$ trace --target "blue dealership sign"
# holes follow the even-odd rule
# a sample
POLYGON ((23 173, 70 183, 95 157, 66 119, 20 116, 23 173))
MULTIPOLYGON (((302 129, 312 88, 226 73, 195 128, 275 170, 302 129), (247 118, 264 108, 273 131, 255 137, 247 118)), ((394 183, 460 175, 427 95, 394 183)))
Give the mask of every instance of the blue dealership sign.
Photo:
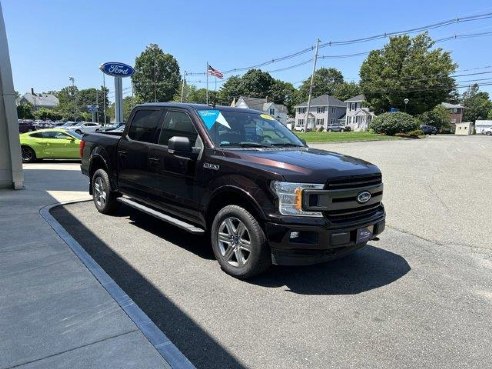
POLYGON ((134 72, 134 68, 126 64, 118 62, 109 62, 105 63, 100 66, 100 70, 104 73, 111 76, 118 77, 130 77, 134 72))

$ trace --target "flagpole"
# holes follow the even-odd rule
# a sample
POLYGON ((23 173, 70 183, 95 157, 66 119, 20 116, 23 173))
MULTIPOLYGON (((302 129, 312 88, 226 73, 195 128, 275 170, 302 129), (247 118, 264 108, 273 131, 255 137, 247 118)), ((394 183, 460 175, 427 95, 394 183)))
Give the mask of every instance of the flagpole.
POLYGON ((208 71, 209 67, 208 62, 207 60, 206 75, 206 103, 208 106, 209 102, 209 88, 208 81, 209 83, 208 75, 208 71))

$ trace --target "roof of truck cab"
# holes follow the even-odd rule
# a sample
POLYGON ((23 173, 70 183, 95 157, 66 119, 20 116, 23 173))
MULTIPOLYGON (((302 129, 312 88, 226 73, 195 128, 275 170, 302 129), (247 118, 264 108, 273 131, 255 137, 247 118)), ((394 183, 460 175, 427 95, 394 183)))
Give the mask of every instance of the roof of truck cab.
POLYGON ((146 103, 137 105, 136 107, 169 107, 190 108, 196 110, 214 110, 227 111, 246 112, 258 114, 262 114, 263 113, 253 109, 230 107, 231 106, 214 105, 216 106, 211 105, 191 103, 183 103, 171 102, 165 103, 159 102, 157 103, 146 103))

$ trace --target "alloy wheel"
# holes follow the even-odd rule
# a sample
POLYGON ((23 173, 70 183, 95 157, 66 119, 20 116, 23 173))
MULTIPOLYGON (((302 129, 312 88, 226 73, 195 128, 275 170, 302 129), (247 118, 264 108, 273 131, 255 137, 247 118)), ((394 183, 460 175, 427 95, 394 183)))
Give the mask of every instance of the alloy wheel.
POLYGON ((224 219, 218 229, 218 244, 221 255, 227 263, 235 267, 242 267, 249 261, 252 249, 251 246, 251 240, 249 232, 247 228, 243 222, 237 218, 233 217, 229 217, 224 219))
POLYGON ((94 182, 94 194, 95 200, 97 205, 102 208, 105 206, 107 197, 107 190, 104 181, 102 177, 97 177, 94 182))

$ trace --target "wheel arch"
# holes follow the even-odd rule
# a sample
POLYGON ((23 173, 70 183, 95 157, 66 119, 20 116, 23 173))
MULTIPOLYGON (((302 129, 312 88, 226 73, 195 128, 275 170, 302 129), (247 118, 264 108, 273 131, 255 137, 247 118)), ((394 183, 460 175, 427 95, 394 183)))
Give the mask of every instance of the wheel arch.
POLYGON ((219 189, 214 192, 209 200, 206 212, 206 219, 207 229, 210 229, 212 223, 217 213, 224 207, 228 205, 237 205, 242 207, 253 215, 262 228, 266 217, 262 209, 251 195, 239 188, 232 186, 228 186, 219 189))

